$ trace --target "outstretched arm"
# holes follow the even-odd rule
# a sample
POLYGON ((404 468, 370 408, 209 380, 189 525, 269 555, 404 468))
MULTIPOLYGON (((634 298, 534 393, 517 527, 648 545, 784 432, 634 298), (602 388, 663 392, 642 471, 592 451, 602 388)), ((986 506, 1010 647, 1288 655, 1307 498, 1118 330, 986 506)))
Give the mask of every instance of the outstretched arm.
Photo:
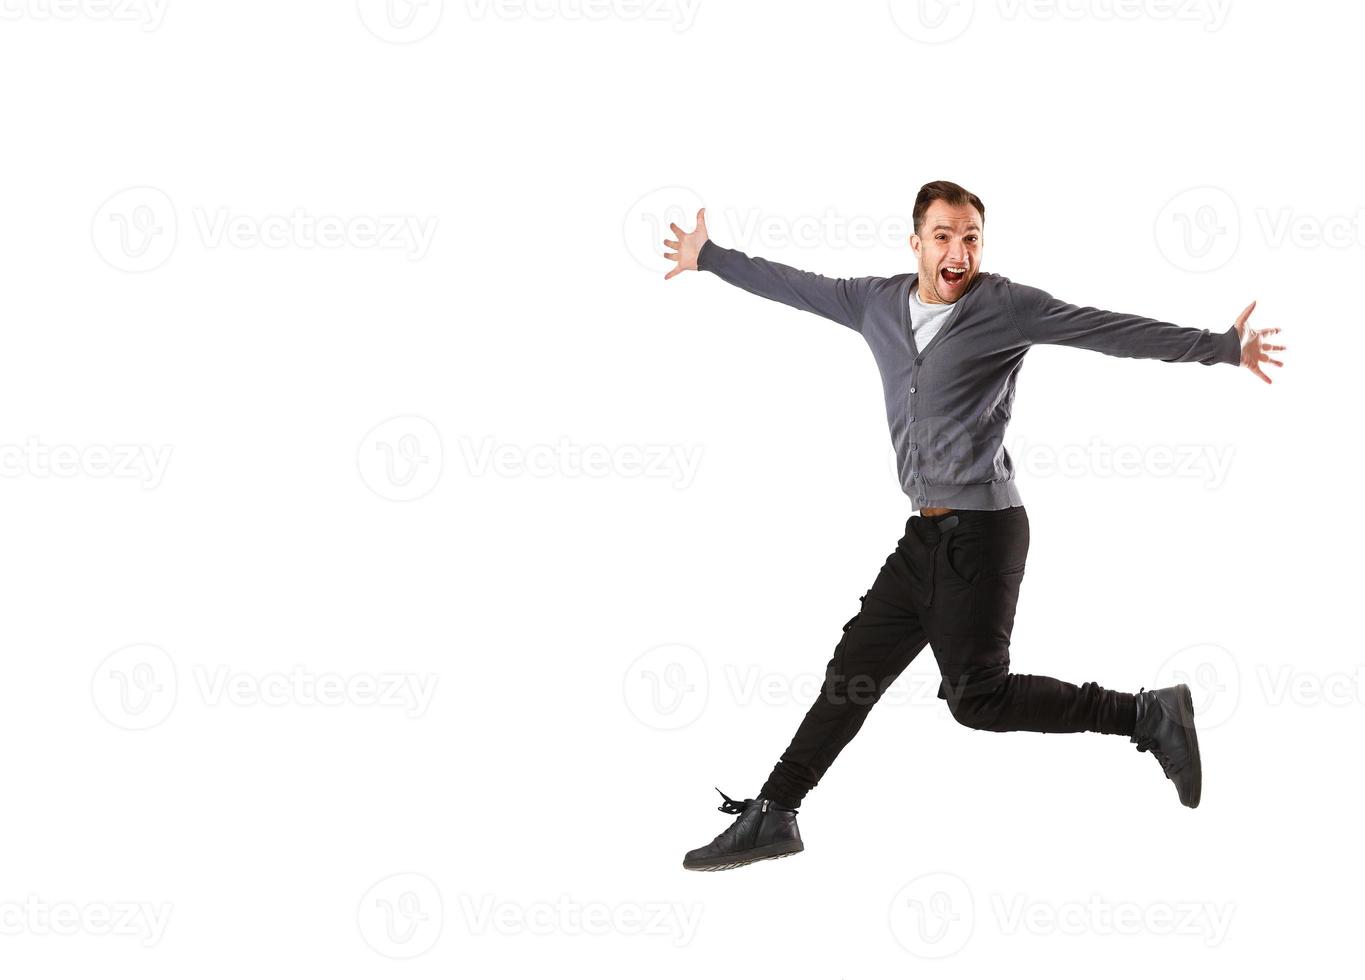
POLYGON ((664 277, 670 279, 684 271, 697 270, 712 272, 725 281, 756 295, 822 316, 856 330, 860 330, 863 308, 872 285, 879 281, 879 277, 847 278, 830 278, 718 246, 710 240, 706 229, 704 208, 698 212, 696 230, 686 233, 676 223, 670 226, 678 240, 665 240, 664 245, 674 251, 665 253, 665 258, 676 261, 678 265, 664 277))
POLYGON ((1251 303, 1227 330, 1216 334, 1206 329, 1190 328, 1163 321, 1066 303, 1037 288, 1015 284, 1012 289, 1019 330, 1028 342, 1063 345, 1093 350, 1114 356, 1156 359, 1171 363, 1192 362, 1208 365, 1221 363, 1246 366, 1269 384, 1270 380, 1259 367, 1264 362, 1284 366, 1264 352, 1271 350, 1284 350, 1284 346, 1265 343, 1264 336, 1279 332, 1279 328, 1257 331, 1246 324, 1256 302, 1251 303))

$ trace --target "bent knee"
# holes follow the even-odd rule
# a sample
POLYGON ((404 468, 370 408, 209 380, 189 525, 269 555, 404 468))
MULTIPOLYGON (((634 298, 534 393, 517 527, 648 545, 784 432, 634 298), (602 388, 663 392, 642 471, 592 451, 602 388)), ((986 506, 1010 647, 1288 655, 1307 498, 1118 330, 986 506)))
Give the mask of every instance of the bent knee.
POLYGON ((993 720, 996 712, 986 706, 985 699, 980 696, 973 696, 959 699, 949 703, 949 710, 955 720, 960 724, 969 728, 981 730, 988 729, 993 720))
POLYGON ((986 692, 952 696, 946 698, 951 715, 960 724, 969 728, 981 730, 992 730, 999 718, 1002 707, 997 688, 986 692))

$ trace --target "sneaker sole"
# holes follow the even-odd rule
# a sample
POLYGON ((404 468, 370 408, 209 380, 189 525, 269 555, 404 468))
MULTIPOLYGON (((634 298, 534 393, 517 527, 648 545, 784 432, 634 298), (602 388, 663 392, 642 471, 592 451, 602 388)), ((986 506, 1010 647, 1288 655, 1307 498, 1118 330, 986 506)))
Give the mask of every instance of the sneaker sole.
POLYGON ((707 863, 683 863, 684 870, 703 871, 717 871, 735 868, 761 861, 782 858, 801 852, 805 847, 797 841, 794 847, 789 843, 772 844, 731 855, 720 856, 707 863))
POLYGON ((1194 719, 1194 712, 1192 696, 1188 685, 1180 684, 1180 698, 1178 704, 1181 723, 1185 733, 1191 768, 1194 780, 1192 799, 1184 804, 1192 808, 1199 806, 1202 791, 1202 770, 1200 753, 1194 719))

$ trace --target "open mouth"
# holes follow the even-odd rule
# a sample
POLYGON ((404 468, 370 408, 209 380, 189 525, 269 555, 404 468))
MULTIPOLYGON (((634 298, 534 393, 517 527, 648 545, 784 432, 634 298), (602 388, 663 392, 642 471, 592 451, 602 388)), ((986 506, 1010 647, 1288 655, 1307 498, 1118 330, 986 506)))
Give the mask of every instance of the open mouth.
POLYGON ((960 285, 964 280, 967 269, 964 267, 946 267, 941 270, 941 276, 946 283, 953 286, 960 285))

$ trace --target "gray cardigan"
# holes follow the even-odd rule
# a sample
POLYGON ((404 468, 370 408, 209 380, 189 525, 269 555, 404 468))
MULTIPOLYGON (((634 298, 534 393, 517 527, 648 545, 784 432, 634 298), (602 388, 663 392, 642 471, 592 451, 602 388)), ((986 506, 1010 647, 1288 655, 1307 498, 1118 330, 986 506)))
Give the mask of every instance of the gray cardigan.
POLYGON ((995 510, 1023 503, 1014 482, 1014 464, 1002 443, 1011 412, 1017 376, 1030 345, 1044 342, 1088 349, 1116 356, 1214 364, 1240 365, 1240 341, 1235 326, 1222 333, 1065 303, 1036 288, 1014 283, 999 274, 979 272, 945 323, 922 352, 916 348, 907 310, 910 290, 919 287, 917 272, 886 277, 828 278, 707 242, 699 254, 697 267, 747 291, 822 316, 858 331, 870 346, 882 378, 887 416, 903 489, 916 507, 995 510))

